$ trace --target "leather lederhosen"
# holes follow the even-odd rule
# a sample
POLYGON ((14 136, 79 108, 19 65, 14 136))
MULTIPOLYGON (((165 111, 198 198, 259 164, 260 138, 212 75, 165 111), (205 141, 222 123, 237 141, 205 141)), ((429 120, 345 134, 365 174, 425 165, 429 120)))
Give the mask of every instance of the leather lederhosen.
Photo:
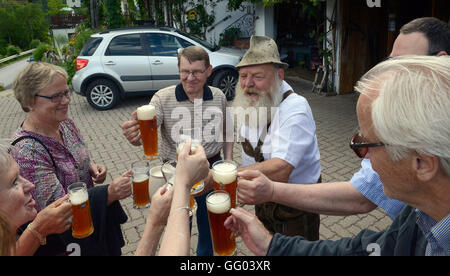
MULTIPOLYGON (((278 233, 289 236, 300 235, 311 241, 319 239, 320 215, 299 210, 280 204, 272 202, 267 202, 265 203, 255 205, 255 213, 260 220, 269 231, 273 233, 278 233)), ((264 142, 266 131, 261 136, 255 149, 253 148, 249 140, 245 138, 242 144, 244 152, 249 156, 254 158, 256 162, 264 162, 264 157, 261 152, 261 148, 264 142)), ((292 92, 293 91, 288 91, 282 96, 284 101, 292 92)), ((321 183, 321 177, 319 177, 317 183, 321 183)), ((266 128, 269 129, 270 123, 266 128)))

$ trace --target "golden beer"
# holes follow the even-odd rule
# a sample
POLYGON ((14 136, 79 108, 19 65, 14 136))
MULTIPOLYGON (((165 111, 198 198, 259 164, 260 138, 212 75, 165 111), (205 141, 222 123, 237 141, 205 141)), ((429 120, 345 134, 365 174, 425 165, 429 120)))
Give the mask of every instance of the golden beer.
POLYGON ((236 245, 235 236, 233 235, 231 230, 227 229, 224 225, 225 220, 230 216, 229 212, 231 208, 231 204, 229 194, 224 191, 214 191, 208 195, 206 199, 206 203, 212 239, 214 251, 216 255, 223 256, 229 256, 234 255, 236 249, 236 245))
POLYGON ((150 206, 149 185, 149 179, 148 175, 142 174, 138 174, 133 177, 133 182, 132 180, 133 188, 133 194, 134 204, 135 208, 145 208, 150 206))
POLYGON ((189 207, 192 211, 194 211, 195 203, 196 203, 193 196, 192 197, 192 193, 190 196, 190 200, 189 207))
POLYGON ((237 177, 237 170, 238 166, 236 162, 227 160, 221 160, 214 163, 212 167, 213 173, 213 184, 214 190, 224 190, 230 195, 231 203, 231 207, 234 208, 236 207, 236 199, 237 177))
POLYGON ((90 207, 89 198, 87 190, 85 183, 78 182, 73 184, 68 187, 69 196, 69 200, 72 205, 73 216, 72 223, 72 236, 79 239, 87 237, 94 232, 94 228, 92 220, 90 207))
POLYGON ((150 105, 145 105, 137 108, 137 116, 141 134, 141 137, 144 149, 145 156, 149 159, 153 159, 157 155, 158 151, 158 138, 157 127, 156 110, 154 106, 150 105))
POLYGON ((150 165, 148 160, 140 160, 132 163, 131 168, 133 175, 132 182, 134 205, 133 207, 137 209, 149 207, 150 206, 149 183, 149 167, 150 165))

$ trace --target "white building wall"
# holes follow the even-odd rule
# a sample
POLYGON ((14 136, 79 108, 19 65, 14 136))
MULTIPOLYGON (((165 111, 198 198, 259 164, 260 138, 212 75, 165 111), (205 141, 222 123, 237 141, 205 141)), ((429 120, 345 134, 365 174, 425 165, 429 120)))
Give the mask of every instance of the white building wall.
POLYGON ((75 33, 75 28, 66 28, 62 29, 52 29, 54 39, 60 36, 62 36, 67 39, 67 43, 69 40, 71 35, 75 33))
MULTIPOLYGON (((206 40, 212 44, 218 44, 220 40, 220 34, 224 33, 225 29, 237 21, 244 19, 244 16, 249 13, 253 13, 253 4, 248 2, 241 3, 241 8, 235 11, 228 11, 227 6, 228 1, 221 1, 219 2, 215 2, 215 6, 207 5, 206 9, 209 14, 214 14, 216 19, 214 24, 207 29, 206 34, 206 40), (224 21, 221 20, 228 16, 232 16, 224 21)), ((241 31, 245 33, 253 33, 253 31, 247 28, 253 29, 253 26, 241 26, 241 31)))
POLYGON ((263 4, 259 4, 255 5, 255 35, 262 35, 270 37, 276 40, 276 36, 274 20, 274 9, 272 8, 266 7, 265 8, 263 4))
MULTIPOLYGON (((208 27, 206 33, 206 40, 212 44, 218 44, 220 40, 220 36, 230 25, 234 24, 240 25, 241 33, 250 37, 253 33, 254 27, 253 20, 248 20, 248 16, 253 15, 254 13, 254 5, 250 2, 243 2, 238 10, 233 11, 229 11, 227 8, 228 1, 220 1, 215 0, 211 1, 205 1, 206 6, 205 7, 208 14, 215 14, 215 23, 208 27), (247 19, 246 24, 238 24, 240 21, 245 19, 247 19), (221 19, 228 18, 225 20, 221 19)), ((186 4, 186 11, 190 10, 199 4, 203 4, 203 2, 198 0, 194 0, 186 4)), ((167 16, 167 10, 165 7, 164 10, 165 16, 167 16)), ((122 0, 122 10, 124 10, 124 3, 122 0)), ((79 0, 71 0, 74 1, 81 1, 79 0)), ((186 17, 187 20, 187 14, 186 17)))
MULTIPOLYGON (((78 8, 81 7, 81 0, 66 0, 66 2, 67 6, 71 8, 76 7, 78 8)), ((86 1, 88 0, 84 0, 86 1)))
MULTIPOLYGON (((332 29, 330 29, 330 24, 331 24, 330 20, 335 20, 336 31, 335 34, 334 46, 335 52, 335 65, 336 69, 334 73, 334 86, 333 88, 335 92, 339 94, 340 72, 340 59, 341 29, 341 16, 339 12, 339 8, 340 4, 338 0, 328 0, 327 2, 326 9, 327 23, 326 21, 325 33, 327 33, 327 38, 329 42, 333 40, 332 32, 327 32, 332 29), (337 1, 337 5, 334 4, 337 1)), ((325 47, 331 50, 332 44, 325 42, 325 47)))

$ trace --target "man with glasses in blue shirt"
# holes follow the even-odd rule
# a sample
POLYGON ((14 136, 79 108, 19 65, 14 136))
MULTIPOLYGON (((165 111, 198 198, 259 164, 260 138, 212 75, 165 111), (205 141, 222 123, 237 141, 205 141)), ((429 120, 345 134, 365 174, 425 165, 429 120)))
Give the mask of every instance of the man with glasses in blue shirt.
POLYGON ((450 57, 420 56, 411 56, 397 57, 380 63, 364 75, 356 85, 355 90, 361 93, 356 107, 360 131, 351 139, 350 146, 359 157, 368 158, 381 179, 384 191, 388 197, 399 200, 406 204, 388 229, 379 233, 367 229, 362 231, 353 238, 343 238, 337 241, 324 240, 312 242, 300 236, 289 237, 278 234, 271 234, 254 215, 241 208, 231 210, 232 217, 227 219, 225 226, 240 235, 249 249, 256 255, 296 256, 313 255, 366 255, 373 254, 385 256, 425 255, 430 256, 450 256, 450 139, 450 81, 450 57))
MULTIPOLYGON (((290 206, 297 209, 329 215, 350 215, 367 213, 379 207, 386 211, 390 218, 394 219, 405 205, 400 201, 388 198, 384 193, 382 183, 379 176, 373 169, 369 159, 363 159, 361 163, 361 169, 353 175, 352 179, 348 182, 320 183, 316 185, 273 185, 274 183, 260 173, 255 173, 251 180, 240 181, 238 187, 238 200, 243 203, 254 204, 271 201, 290 206), (274 198, 274 194, 279 196, 274 198)), ((431 55, 442 56, 450 53, 450 29, 448 24, 432 17, 426 17, 413 20, 402 27, 399 35, 394 43, 390 57, 405 55, 431 55)))

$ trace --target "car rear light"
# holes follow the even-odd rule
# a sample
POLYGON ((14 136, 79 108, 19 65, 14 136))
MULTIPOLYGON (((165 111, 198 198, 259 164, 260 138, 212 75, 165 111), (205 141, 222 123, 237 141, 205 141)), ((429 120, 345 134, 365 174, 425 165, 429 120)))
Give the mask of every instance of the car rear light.
POLYGON ((77 71, 83 68, 88 65, 89 60, 85 59, 76 59, 76 71, 77 71))

